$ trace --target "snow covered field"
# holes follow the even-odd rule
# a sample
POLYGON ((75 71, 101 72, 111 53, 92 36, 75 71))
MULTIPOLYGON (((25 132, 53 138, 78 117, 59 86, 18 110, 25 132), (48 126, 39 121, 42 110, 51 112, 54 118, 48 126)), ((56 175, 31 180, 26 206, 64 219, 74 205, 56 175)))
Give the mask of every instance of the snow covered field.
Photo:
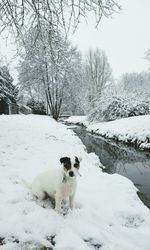
POLYGON ((110 175, 102 172, 99 167, 100 163, 96 155, 92 154, 87 154, 83 145, 78 137, 64 125, 59 124, 50 118, 45 116, 28 115, 28 116, 21 115, 7 116, 2 115, 0 118, 0 249, 7 250, 47 249, 41 246, 53 247, 50 249, 59 250, 92 250, 96 249, 105 250, 150 250, 150 211, 142 203, 139 199, 136 193, 136 189, 130 180, 116 174, 110 175), (72 153, 83 158, 80 171, 82 175, 79 179, 76 197, 76 209, 64 216, 56 213, 51 207, 49 202, 47 202, 46 208, 40 207, 30 192, 22 183, 22 178, 30 183, 38 173, 54 166, 60 167, 59 158, 68 154, 72 153))
POLYGON ((142 149, 150 149, 150 115, 144 115, 140 116, 132 117, 120 119, 113 121, 108 122, 104 122, 93 124, 90 125, 87 120, 86 115, 85 117, 81 116, 70 117, 67 121, 67 122, 77 124, 82 124, 87 127, 87 130, 96 134, 98 134, 107 138, 116 140, 127 143, 131 143, 137 146, 142 149))

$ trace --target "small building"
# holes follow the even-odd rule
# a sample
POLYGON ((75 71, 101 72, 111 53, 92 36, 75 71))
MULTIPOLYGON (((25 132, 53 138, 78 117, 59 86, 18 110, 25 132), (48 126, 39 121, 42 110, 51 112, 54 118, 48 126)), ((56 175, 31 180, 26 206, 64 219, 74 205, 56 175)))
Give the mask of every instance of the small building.
POLYGON ((9 106, 3 99, 1 100, 0 101, 0 114, 9 114, 9 106))
POLYGON ((13 79, 10 74, 8 68, 5 66, 1 67, 0 68, 0 114, 18 114, 19 111, 18 106, 16 102, 16 89, 14 85, 11 83, 13 83, 13 79))
POLYGON ((14 114, 18 114, 19 112, 19 108, 16 102, 15 101, 13 102, 8 98, 2 98, 4 99, 0 99, 0 115, 3 114, 9 114, 7 115, 14 114))

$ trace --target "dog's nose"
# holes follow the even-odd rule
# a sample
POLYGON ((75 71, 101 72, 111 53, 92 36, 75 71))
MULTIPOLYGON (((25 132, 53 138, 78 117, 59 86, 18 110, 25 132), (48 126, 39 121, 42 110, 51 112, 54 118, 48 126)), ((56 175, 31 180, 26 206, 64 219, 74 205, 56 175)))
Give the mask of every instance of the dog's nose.
POLYGON ((70 171, 69 174, 70 177, 73 177, 74 176, 74 172, 72 171, 70 171))

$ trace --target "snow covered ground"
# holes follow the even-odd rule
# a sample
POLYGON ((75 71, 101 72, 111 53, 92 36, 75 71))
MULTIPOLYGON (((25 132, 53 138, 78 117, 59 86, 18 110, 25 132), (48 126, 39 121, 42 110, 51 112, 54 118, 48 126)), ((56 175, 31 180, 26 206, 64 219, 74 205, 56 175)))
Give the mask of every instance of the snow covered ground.
POLYGON ((80 120, 80 116, 71 117, 66 121, 68 122, 76 124, 82 124, 87 127, 87 130, 96 134, 98 134, 107 138, 116 140, 127 143, 131 143, 137 146, 142 149, 150 149, 150 115, 144 115, 140 116, 132 117, 120 119, 114 121, 97 123, 95 124, 89 124, 86 116, 84 118, 82 115, 80 120))
POLYGON ((82 125, 86 127, 90 124, 89 123, 87 119, 87 116, 71 116, 65 120, 67 123, 75 124, 78 125, 82 125))
POLYGON ((53 247, 50 249, 59 250, 92 250, 96 249, 105 250, 150 250, 150 210, 142 204, 136 193, 136 189, 130 180, 116 174, 110 175, 101 171, 99 167, 100 163, 95 154, 87 154, 83 145, 78 137, 64 125, 58 123, 48 117, 44 116, 28 115, 29 116, 22 115, 6 116, 2 115, 0 118, 0 249, 5 250, 14 250, 47 249, 41 246, 53 247), (76 197, 76 209, 64 216, 56 213, 48 201, 45 208, 41 207, 34 198, 28 189, 22 183, 22 178, 30 183, 38 173, 52 167, 60 167, 59 158, 68 154, 72 153, 83 158, 80 171, 82 176, 78 178, 78 185, 76 197))

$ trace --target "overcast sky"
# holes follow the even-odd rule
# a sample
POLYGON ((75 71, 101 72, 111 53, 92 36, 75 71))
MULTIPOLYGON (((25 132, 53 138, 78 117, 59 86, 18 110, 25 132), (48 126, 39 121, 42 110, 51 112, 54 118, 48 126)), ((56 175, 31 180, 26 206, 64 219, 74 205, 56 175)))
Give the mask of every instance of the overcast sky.
POLYGON ((115 77, 119 77, 122 73, 134 71, 138 71, 139 72, 147 69, 150 65, 150 63, 144 59, 145 53, 150 46, 150 0, 118 0, 118 3, 121 3, 123 9, 120 14, 114 14, 112 18, 107 19, 103 19, 97 31, 94 27, 94 23, 93 19, 89 19, 88 25, 81 23, 71 40, 75 44, 77 44, 80 50, 84 52, 90 48, 90 47, 94 49, 96 47, 104 49, 107 55, 115 76, 115 77))
MULTIPOLYGON (((119 14, 114 14, 112 18, 107 19, 103 19, 98 29, 99 30, 95 29, 94 20, 90 16, 88 23, 82 22, 78 27, 75 34, 69 37, 72 42, 77 45, 80 50, 84 53, 90 48, 95 48, 97 47, 105 50, 114 73, 114 77, 118 78, 122 73, 135 71, 139 72, 145 70, 147 70, 150 65, 150 63, 145 60, 144 57, 145 52, 150 48, 150 27, 149 29, 150 21, 150 0, 117 0, 122 5, 123 11, 119 14)), ((6 44, 1 38, 0 41, 0 54, 5 55, 9 61, 12 56, 14 47, 10 43, 6 44)))

